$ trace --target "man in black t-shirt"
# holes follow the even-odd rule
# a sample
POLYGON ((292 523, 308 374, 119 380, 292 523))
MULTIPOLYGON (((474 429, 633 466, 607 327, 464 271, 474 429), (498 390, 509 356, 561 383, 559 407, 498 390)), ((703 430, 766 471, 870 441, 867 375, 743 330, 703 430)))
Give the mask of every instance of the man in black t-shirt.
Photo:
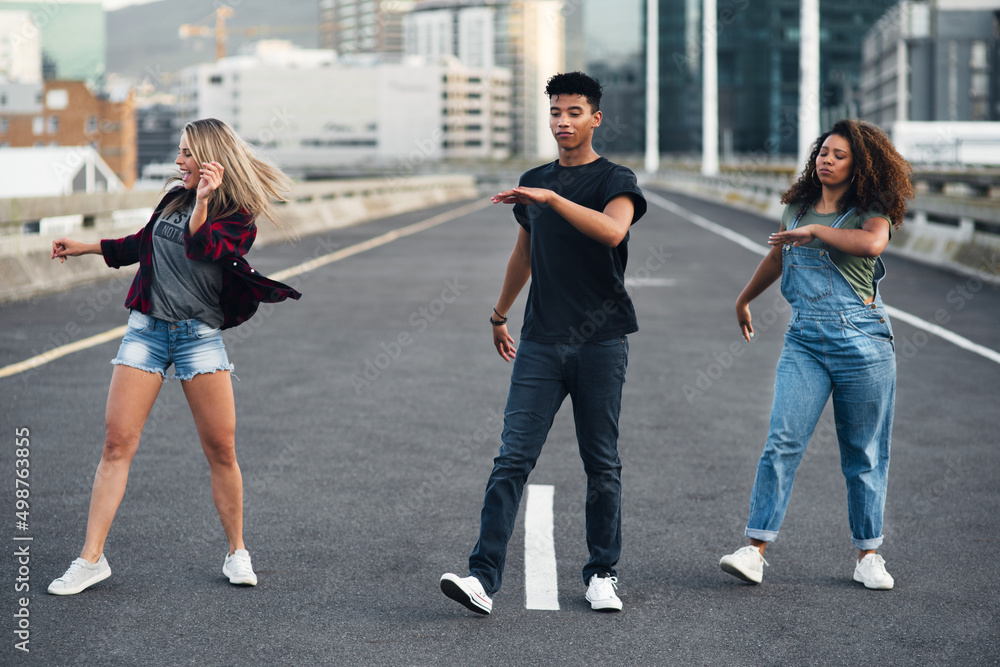
POLYGON ((638 329, 633 305, 624 285, 629 227, 646 212, 646 203, 632 171, 597 155, 592 146, 593 132, 601 124, 601 84, 581 72, 552 76, 545 91, 550 100, 550 126, 559 148, 559 160, 525 172, 517 188, 494 195, 492 202, 514 204, 514 216, 520 226, 496 306, 490 317, 495 348, 505 361, 514 360, 500 449, 485 492, 479 539, 469 559, 470 577, 444 574, 439 582, 443 593, 477 613, 490 614, 493 594, 500 588, 508 541, 513 530, 524 485, 539 455, 555 415, 567 394, 572 400, 579 449, 587 476, 586 531, 590 557, 582 571, 588 600, 594 610, 619 611, 623 606, 616 594, 616 566, 621 550, 621 464, 618 453, 618 420, 628 352, 627 335, 638 329), (531 281, 518 350, 506 326, 506 314, 530 277, 531 281))

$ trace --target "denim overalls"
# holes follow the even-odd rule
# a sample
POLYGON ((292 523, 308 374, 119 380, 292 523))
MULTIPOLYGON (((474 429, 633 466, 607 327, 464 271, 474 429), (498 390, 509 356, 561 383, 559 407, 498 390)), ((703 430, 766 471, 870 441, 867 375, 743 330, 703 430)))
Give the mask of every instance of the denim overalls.
MULTIPOLYGON (((749 538, 767 541, 775 540, 787 507, 797 469, 827 401, 832 392, 836 433, 839 444, 842 470, 846 478, 849 522, 854 545, 860 550, 876 549, 882 542, 882 528, 894 407, 896 370, 892 330, 877 287, 886 272, 880 257, 874 266, 874 301, 867 305, 832 261, 826 248, 785 246, 782 251, 781 292, 791 306, 791 317, 777 369, 768 440, 758 464, 746 533, 749 538)), ((832 227, 838 227, 853 213, 854 209, 838 217, 832 227)), ((802 208, 790 226, 794 228, 806 210, 802 208)), ((819 440, 817 446, 828 446, 828 441, 819 440)))

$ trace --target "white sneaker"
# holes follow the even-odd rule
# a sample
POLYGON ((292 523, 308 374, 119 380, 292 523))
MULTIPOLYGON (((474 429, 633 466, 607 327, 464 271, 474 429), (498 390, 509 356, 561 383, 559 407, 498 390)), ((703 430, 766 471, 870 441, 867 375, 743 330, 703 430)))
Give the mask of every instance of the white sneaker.
POLYGON ((748 583, 761 583, 763 574, 763 566, 768 565, 757 547, 750 545, 738 549, 735 553, 724 556, 720 561, 720 566, 722 570, 748 583))
POLYGON ((879 554, 869 553, 857 563, 854 572, 854 581, 862 583, 869 589, 886 590, 892 589, 894 585, 894 578, 886 571, 884 559, 879 554))
POLYGON ((231 584, 238 585, 248 585, 253 586, 257 585, 257 577, 253 570, 249 553, 246 549, 237 549, 234 553, 227 556, 222 569, 224 575, 228 577, 231 584))
POLYGON ((74 560, 66 572, 60 577, 54 580, 47 589, 48 593, 56 595, 71 595, 76 594, 101 581, 108 578, 111 574, 110 566, 102 553, 97 563, 91 563, 81 557, 74 560))
POLYGON ((594 575, 591 577, 586 595, 586 600, 591 603, 592 610, 607 611, 620 611, 622 608, 622 602, 616 594, 617 582, 617 577, 605 574, 607 576, 594 575))
POLYGON ((451 573, 445 573, 440 580, 440 587, 443 593, 451 599, 456 601, 476 613, 487 615, 491 613, 492 607, 492 599, 487 596, 481 583, 476 577, 472 576, 461 578, 451 573))

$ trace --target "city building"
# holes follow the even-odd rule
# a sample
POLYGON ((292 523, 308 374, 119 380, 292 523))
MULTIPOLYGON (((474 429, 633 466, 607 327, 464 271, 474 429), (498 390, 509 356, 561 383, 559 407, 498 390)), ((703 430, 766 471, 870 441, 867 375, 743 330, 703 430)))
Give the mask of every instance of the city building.
MULTIPOLYGON (((5 175, 0 181, 0 198, 57 197, 73 194, 89 194, 121 191, 125 188, 116 175, 91 146, 65 146, 55 147, 7 148, 0 150, 0 173, 5 175)), ((84 214, 70 214, 23 221, 19 232, 26 235, 37 234, 53 235, 73 233, 87 224, 84 214)), ((116 215, 116 219, 127 219, 126 215, 116 215)))
POLYGON ((173 162, 176 157, 181 129, 178 125, 175 105, 156 103, 148 106, 137 107, 135 111, 136 123, 137 157, 137 170, 141 176, 147 166, 173 162))
POLYGON ((594 142, 598 152, 615 155, 641 155, 645 149, 646 123, 646 25, 644 0, 567 0, 563 13, 565 17, 566 71, 580 70, 596 78, 602 83, 602 124, 595 133, 594 142))
POLYGON ((509 70, 495 67, 482 69, 465 67, 453 61, 440 68, 442 73, 443 95, 442 156, 447 159, 485 159, 501 160, 511 156, 511 74, 509 70))
MULTIPOLYGON (((797 154, 800 73, 799 60, 800 13, 798 0, 722 0, 718 2, 717 33, 720 145, 725 156, 736 153, 777 157, 797 154)), ((702 50, 703 40, 701 2, 697 0, 659 0, 659 132, 661 153, 699 153, 701 149, 702 50)), ((839 109, 856 102, 861 76, 861 39, 867 27, 874 24, 896 0, 841 0, 836 3, 820 3, 820 103, 822 108, 839 109)))
POLYGON ((106 31, 104 11, 100 2, 67 2, 45 1, 29 2, 13 0, 0 0, 0 11, 5 12, 28 12, 30 20, 18 20, 12 23, 0 22, 0 33, 8 42, 13 41, 20 44, 25 40, 40 39, 43 78, 47 80, 76 80, 97 84, 105 74, 106 31))
POLYGON ((6 175, 0 181, 0 198, 61 196, 76 193, 115 192, 123 190, 123 186, 112 169, 105 163, 91 146, 73 146, 47 147, 7 148, 0 152, 0 173, 6 175))
POLYGON ((131 186, 136 177, 136 146, 134 96, 131 90, 117 94, 95 93, 83 81, 46 81, 42 84, 0 84, 0 147, 67 147, 92 146, 127 188, 131 186))
POLYGON ((453 62, 428 66, 421 61, 379 62, 378 58, 338 58, 334 51, 296 49, 286 42, 261 42, 254 54, 226 58, 218 62, 184 69, 179 78, 177 128, 194 118, 213 117, 226 121, 246 139, 261 148, 293 175, 308 177, 343 168, 408 164, 413 168, 449 157, 504 158, 510 153, 510 73, 503 69, 477 70, 453 62))
POLYGON ((402 23, 404 15, 415 7, 415 0, 319 0, 319 48, 336 50, 339 54, 374 53, 382 55, 401 55, 403 51, 402 23))
POLYGON ((490 71, 496 66, 511 71, 511 89, 509 101, 513 153, 534 158, 550 158, 557 154, 548 125, 548 101, 543 94, 547 79, 565 68, 564 0, 424 0, 404 17, 405 54, 418 57, 429 63, 441 63, 455 57, 462 66, 490 71))
POLYGON ((897 121, 1000 121, 1000 43, 997 36, 1000 25, 1000 0, 938 0, 934 3, 906 1, 894 6, 864 36, 860 116, 890 130, 897 121))
POLYGON ((12 11, 4 9, 4 5, 0 3, 0 80, 13 83, 40 83, 42 79, 42 54, 40 34, 37 30, 27 28, 33 25, 30 12, 22 10, 12 11))

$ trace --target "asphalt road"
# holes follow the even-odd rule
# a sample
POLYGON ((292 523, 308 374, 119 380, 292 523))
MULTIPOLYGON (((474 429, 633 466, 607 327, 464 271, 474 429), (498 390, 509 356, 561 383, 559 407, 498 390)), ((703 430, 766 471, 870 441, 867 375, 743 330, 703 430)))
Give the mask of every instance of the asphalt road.
MULTIPOLYGON (((168 382, 148 423, 106 551, 113 577, 76 597, 48 596, 44 589, 78 553, 103 436, 103 412, 117 340, 79 351, 1 381, 0 458, 3 557, 0 561, 0 663, 60 665, 696 665, 997 664, 1000 659, 1000 456, 997 427, 1000 365, 897 320, 898 394, 883 553, 897 584, 891 592, 872 592, 855 583, 843 479, 828 410, 801 467, 781 537, 770 547, 763 585, 747 586, 720 571, 718 559, 741 545, 756 461, 765 439, 774 373, 788 312, 774 287, 753 306, 758 332, 753 344, 741 343, 732 304, 760 257, 655 205, 632 232, 629 270, 641 329, 633 338, 621 420, 625 548, 619 567, 622 614, 595 614, 584 601, 580 570, 586 558, 582 509, 585 485, 567 402, 529 482, 553 485, 560 611, 525 610, 522 523, 511 542, 505 581, 489 618, 473 615, 438 592, 438 579, 445 570, 463 573, 476 536, 483 489, 496 451, 510 369, 492 349, 488 319, 517 230, 508 207, 495 205, 298 276, 303 300, 280 304, 227 336, 237 376, 238 451, 246 486, 246 540, 261 581, 256 588, 233 588, 220 574, 226 543, 211 500, 207 467, 177 381, 168 382), (18 428, 30 429, 28 529, 16 528, 18 428), (30 654, 15 647, 27 621, 30 654), (29 546, 27 566, 12 555, 29 546)), ((125 323, 126 273, 109 270, 108 281, 0 308, 0 368, 125 323)), ((1000 351, 1000 290, 978 280, 889 257, 884 301, 992 349, 1000 351)), ((249 260, 268 275, 459 206, 451 205, 259 249, 249 260)), ((774 223, 747 213, 661 191, 667 199, 763 244, 774 223)), ((523 296, 512 311, 512 332, 520 328, 523 296)))

